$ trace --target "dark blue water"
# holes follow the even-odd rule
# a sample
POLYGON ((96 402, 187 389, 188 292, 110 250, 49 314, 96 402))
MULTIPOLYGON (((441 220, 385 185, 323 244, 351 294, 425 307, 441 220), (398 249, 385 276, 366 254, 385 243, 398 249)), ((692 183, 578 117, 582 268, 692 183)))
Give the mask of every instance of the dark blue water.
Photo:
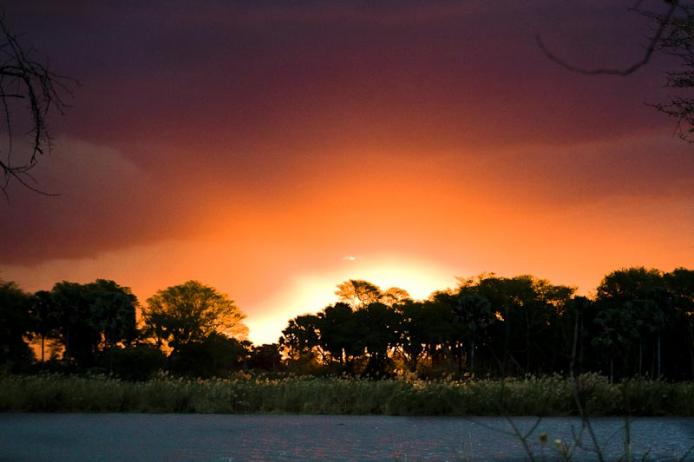
MULTIPOLYGON (((222 415, 81 414, 0 414, 0 461, 47 461, 56 462, 79 461, 209 461, 226 462, 259 461, 406 461, 527 460, 524 451, 510 424, 504 418, 448 418, 365 416, 222 415)), ((694 443, 694 419, 678 418, 641 418, 631 424, 632 451, 640 457, 649 450, 649 460, 678 460, 694 443)), ((571 429, 578 437, 581 425, 578 419, 545 418, 527 439, 538 459, 557 459, 554 439, 560 439, 572 449, 576 443, 571 429), (544 432, 549 435, 545 447, 540 444, 539 435, 544 432)), ((623 432, 624 420, 616 418, 597 418, 592 421, 608 460, 616 460, 624 453, 623 432)), ((519 417, 512 420, 521 433, 532 429, 535 417, 519 417)), ((575 449, 572 460, 596 460, 590 452, 575 449)), ((694 453, 684 460, 694 461, 694 453)))

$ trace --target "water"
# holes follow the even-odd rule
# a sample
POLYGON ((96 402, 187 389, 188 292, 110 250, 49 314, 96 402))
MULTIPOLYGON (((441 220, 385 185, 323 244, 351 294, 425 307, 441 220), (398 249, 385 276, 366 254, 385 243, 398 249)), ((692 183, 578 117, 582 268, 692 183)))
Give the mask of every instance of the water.
MULTIPOLYGON (((517 438, 505 433, 513 429, 504 418, 454 418, 359 416, 232 415, 150 414, 0 414, 0 462, 49 461, 53 462, 82 461, 203 461, 226 462, 259 461, 434 461, 499 460, 516 461, 525 460, 524 452, 517 438)), ((640 418, 630 424, 634 452, 641 455, 650 448, 650 460, 677 460, 694 444, 694 418, 640 418)), ((577 432, 581 425, 578 419, 544 418, 528 439, 537 455, 544 454, 549 460, 557 458, 554 440, 572 441, 572 425, 577 432), (539 435, 548 432, 548 441, 544 450, 539 443, 539 435)), ((596 418, 591 420, 609 459, 616 460, 623 451, 623 420, 616 418, 596 418)), ((517 417, 512 420, 523 433, 532 428, 535 417, 517 417)), ((596 460, 590 453, 578 450, 572 460, 596 460)), ((694 462, 694 453, 685 459, 694 462)))

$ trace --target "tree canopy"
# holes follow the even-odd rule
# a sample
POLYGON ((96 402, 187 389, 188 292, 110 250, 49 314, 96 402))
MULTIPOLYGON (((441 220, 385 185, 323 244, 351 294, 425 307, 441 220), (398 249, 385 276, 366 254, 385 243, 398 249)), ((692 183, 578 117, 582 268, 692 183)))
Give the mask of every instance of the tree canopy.
POLYGON ((156 340, 158 344, 170 346, 175 350, 191 342, 205 340, 210 334, 224 334, 231 337, 245 338, 248 332, 247 326, 242 322, 245 316, 229 297, 213 288, 197 281, 191 280, 179 285, 169 287, 158 292, 147 300, 147 305, 143 310, 143 317, 146 329, 156 340))
POLYGON ((25 293, 14 283, 0 280, 0 365, 13 368, 29 361, 32 355, 24 340, 24 336, 31 331, 31 325, 26 313, 30 301, 29 295, 25 293))
POLYGON ((128 288, 122 287, 113 281, 100 279, 88 284, 82 284, 65 281, 55 284, 48 298, 42 294, 35 298, 35 304, 44 303, 49 306, 41 308, 45 313, 36 313, 36 323, 46 323, 55 328, 65 347, 65 355, 81 365, 91 365, 95 363, 99 353, 105 349, 114 347, 120 344, 131 344, 137 336, 136 323, 136 315, 137 299, 128 288), (52 310, 52 317, 44 311, 52 310))
POLYGON ((375 284, 357 279, 337 286, 350 302, 338 301, 313 314, 304 314, 289 320, 278 343, 255 347, 244 339, 247 332, 242 312, 228 296, 195 280, 163 289, 147 300, 139 326, 135 314, 139 303, 130 290, 106 279, 84 284, 62 281, 49 291, 25 292, 12 282, 0 282, 0 369, 19 370, 33 366, 67 367, 71 370, 106 370, 132 380, 145 379, 161 368, 182 376, 224 376, 249 367, 274 373, 347 374, 374 378, 413 374, 425 378, 449 376, 510 376, 538 374, 598 372, 616 380, 637 375, 680 380, 694 379, 694 270, 679 268, 668 273, 636 266, 607 273, 592 298, 575 295, 573 288, 526 275, 505 277, 489 274, 461 281, 456 288, 436 292, 423 301, 405 295, 387 299, 375 284), (37 363, 27 342, 48 339, 60 347, 48 361, 37 363))

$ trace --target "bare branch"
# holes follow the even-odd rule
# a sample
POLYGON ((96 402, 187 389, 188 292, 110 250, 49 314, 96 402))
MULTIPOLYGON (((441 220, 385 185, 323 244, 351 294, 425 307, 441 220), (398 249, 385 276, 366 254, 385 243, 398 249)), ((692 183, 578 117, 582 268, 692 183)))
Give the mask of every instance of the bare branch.
POLYGON ((5 148, 0 156, 1 191, 7 198, 7 188, 12 181, 17 181, 21 186, 38 193, 51 196, 56 195, 42 191, 33 177, 29 173, 38 163, 40 156, 51 151, 52 142, 47 122, 51 109, 61 114, 66 106, 62 98, 63 94, 71 94, 71 88, 80 84, 75 80, 52 72, 46 65, 33 59, 31 48, 24 49, 5 24, 4 17, 0 17, 0 115, 7 139, 5 148), (15 152, 17 128, 21 134, 25 129, 29 148, 21 152, 15 152), (26 106, 18 106, 15 101, 27 101, 26 106))
MULTIPOLYGON (((648 64, 660 42, 667 27, 674 15, 677 9, 679 4, 678 0, 671 0, 666 3, 670 4, 667 12, 663 18, 659 23, 657 30, 650 40, 643 56, 632 64, 623 68, 611 68, 607 67, 587 68, 575 65, 563 59, 548 49, 540 35, 536 35, 536 41, 539 48, 548 59, 560 66, 572 72, 589 75, 605 75, 626 76, 631 74, 648 64)), ((632 9, 638 9, 641 2, 638 2, 632 9)))
POLYGON ((576 367, 577 348, 579 332, 579 317, 582 316, 582 310, 577 310, 574 322, 574 327, 571 359, 569 373, 570 371, 571 390, 577 410, 582 422, 582 429, 586 429, 593 445, 594 452, 598 458, 599 462, 604 462, 604 457, 591 422, 585 410, 580 394, 580 383, 575 371, 576 367))

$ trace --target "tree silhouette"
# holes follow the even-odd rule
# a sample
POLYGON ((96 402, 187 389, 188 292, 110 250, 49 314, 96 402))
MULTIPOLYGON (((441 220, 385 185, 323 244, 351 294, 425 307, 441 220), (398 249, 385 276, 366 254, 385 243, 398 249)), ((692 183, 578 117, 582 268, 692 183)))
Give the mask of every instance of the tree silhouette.
POLYGON ((45 340, 52 338, 58 338, 59 334, 59 314, 54 302, 51 292, 43 290, 35 293, 31 301, 29 309, 29 313, 32 323, 32 332, 40 338, 41 350, 41 362, 45 361, 45 340))
POLYGON ((166 355, 158 348, 154 345, 144 343, 140 343, 124 348, 114 348, 106 349, 101 355, 101 363, 105 367, 112 373, 125 380, 141 381, 149 379, 157 372, 166 368, 167 362, 166 355))
POLYGON ((0 17, 0 114, 4 146, 0 150, 0 171, 2 175, 0 182, 0 189, 7 197, 7 189, 12 180, 36 192, 44 193, 38 186, 30 171, 38 164, 40 157, 51 150, 51 140, 48 124, 48 117, 52 109, 61 114, 66 106, 62 97, 69 93, 77 81, 55 73, 42 63, 33 58, 33 49, 25 48, 6 26, 4 19, 0 17))
MULTIPOLYGON (((391 305, 378 301, 353 306, 340 301, 317 312, 290 319, 277 344, 254 346, 248 341, 229 337, 236 332, 244 336, 243 315, 227 296, 194 280, 165 289, 150 298, 143 314, 146 337, 135 326, 135 295, 113 281, 100 280, 87 284, 58 282, 50 292, 25 293, 12 283, 0 283, 0 366, 13 370, 29 365, 33 356, 26 339, 57 339, 65 349, 61 363, 78 372, 96 367, 130 380, 145 380, 164 367, 177 374, 202 377, 223 376, 242 368, 306 374, 344 373, 375 378, 410 372, 424 378, 489 374, 496 376, 577 372, 597 372, 618 380, 637 374, 685 381, 694 378, 694 271, 680 267, 668 273, 646 268, 625 268, 605 275, 593 299, 573 295, 574 289, 530 276, 500 277, 490 274, 463 281, 457 289, 436 292, 425 300, 404 299, 391 305)), ((40 367, 54 367, 52 362, 40 367)))
POLYGON ((486 298, 477 294, 466 294, 461 290, 455 309, 455 321, 462 326, 463 345, 467 345, 469 356, 469 369, 473 374, 475 371, 475 357, 476 351, 481 342, 485 340, 487 329, 497 320, 489 302, 486 298))
MULTIPOLYGON (((674 320, 672 298, 665 286, 663 276, 659 271, 645 268, 630 268, 609 273, 603 280, 597 290, 597 301, 600 309, 596 320, 603 329, 602 335, 596 338, 595 342, 602 342, 623 359, 622 374, 628 374, 630 359, 636 362, 636 372, 642 375, 643 369, 644 348, 649 348, 653 361, 652 374, 660 377, 662 370, 662 336, 670 319, 674 320)), ((610 369, 613 376, 613 358, 611 358, 610 369)))
POLYGON ((318 328, 319 319, 317 315, 307 314, 289 320, 287 327, 283 330, 278 342, 287 359, 286 363, 290 370, 295 370, 299 372, 316 371, 325 363, 326 359, 325 354, 320 347, 320 334, 318 328))
POLYGON ((91 366, 95 364, 99 353, 108 348, 112 348, 119 344, 128 345, 134 340, 137 334, 135 315, 137 300, 130 290, 108 280, 98 280, 88 284, 82 284, 65 281, 55 284, 51 292, 50 300, 42 300, 46 305, 54 310, 52 314, 46 313, 42 314, 47 323, 56 323, 59 336, 65 349, 64 356, 80 366, 91 366))
POLYGON ((317 326, 319 334, 320 347, 348 371, 353 372, 352 367, 353 359, 361 354, 364 349, 363 337, 366 333, 364 324, 359 322, 352 308, 349 304, 339 302, 331 306, 326 307, 318 316, 317 326))
POLYGON ((169 287, 158 292, 147 300, 147 304, 142 313, 147 332, 155 338, 157 344, 172 347, 174 351, 191 342, 204 340, 213 333, 218 333, 233 337, 245 338, 248 330, 242 320, 246 317, 228 296, 219 292, 213 288, 191 280, 179 285, 169 287))
POLYGON ((351 279, 339 284, 335 293, 339 297, 340 301, 348 303, 355 308, 360 308, 374 302, 379 301, 382 295, 381 289, 377 286, 367 281, 351 279))
POLYGON ((282 332, 282 336, 279 341, 280 345, 289 350, 290 355, 297 355, 299 356, 311 353, 313 349, 319 346, 318 316, 309 314, 310 315, 302 315, 288 321, 288 325, 282 332))
POLYGON ((425 351, 425 345, 427 337, 426 328, 424 321, 426 314, 423 302, 408 300, 403 303, 396 306, 395 309, 399 316, 397 329, 398 333, 398 345, 403 355, 410 372, 415 372, 419 362, 425 351))
POLYGON ((30 297, 25 293, 13 282, 4 282, 0 280, 0 366, 7 366, 12 369, 30 362, 32 357, 31 351, 24 340, 24 336, 31 331, 31 322, 28 312, 30 297))
POLYGON ((679 339, 679 345, 670 351, 683 353, 681 361, 675 361, 676 364, 682 364, 688 361, 690 365, 689 376, 694 378, 694 270, 690 270, 683 268, 678 268, 662 276, 666 287, 673 298, 673 309, 675 317, 673 324, 675 328, 675 332, 679 334, 674 336, 675 339, 679 339))
POLYGON ((649 63, 656 52, 675 57, 681 66, 678 70, 670 71, 667 75, 665 87, 680 90, 679 94, 671 97, 669 102, 654 104, 650 104, 656 109, 677 120, 677 133, 684 140, 694 142, 694 100, 686 90, 691 90, 694 85, 694 5, 685 0, 661 0, 657 2, 664 7, 664 11, 654 12, 643 8, 644 0, 638 0, 630 10, 650 18, 655 26, 655 31, 649 38, 645 49, 640 58, 622 67, 583 67, 572 63, 551 51, 540 36, 536 37, 537 45, 547 58, 568 71, 588 75, 603 75, 626 76, 633 74, 649 63))
POLYGON ((398 335, 397 331, 398 321, 398 315, 392 307, 379 302, 375 302, 368 305, 354 314, 360 327, 359 333, 363 332, 360 341, 368 355, 368 361, 364 373, 372 377, 382 377, 391 374, 391 362, 388 354, 391 349, 397 345, 398 335))
POLYGON ((411 299, 410 294, 405 290, 398 287, 391 287, 384 291, 381 296, 380 299, 381 302, 389 306, 393 306, 404 302, 411 299))
POLYGON ((665 32, 658 44, 658 50, 677 59, 681 66, 679 70, 668 72, 666 86, 672 89, 678 90, 678 94, 672 97, 669 102, 653 105, 660 111, 677 120, 677 126, 679 137, 691 142, 694 134, 694 99, 690 94, 694 84, 694 5, 683 2, 673 1, 671 8, 676 8, 678 14, 670 16, 653 15, 656 21, 665 26, 665 32))
POLYGON ((231 372, 243 368, 248 359, 250 352, 250 342, 231 338, 221 333, 214 331, 203 338, 178 345, 169 358, 170 370, 177 374, 208 378, 225 376, 231 372))
POLYGON ((282 368, 282 358, 278 344, 272 343, 274 344, 263 344, 252 348, 250 352, 249 365, 253 369, 276 372, 282 368))
POLYGON ((100 334, 95 326, 90 312, 89 301, 83 286, 78 283, 64 281, 55 284, 51 292, 58 319, 60 338, 65 350, 62 357, 75 363, 79 366, 93 366, 100 339, 100 334))
POLYGON ((111 348, 122 342, 127 345, 133 342, 137 336, 135 308, 139 303, 129 288, 121 287, 113 281, 100 279, 87 285, 91 314, 99 331, 102 332, 102 340, 105 347, 111 348))

